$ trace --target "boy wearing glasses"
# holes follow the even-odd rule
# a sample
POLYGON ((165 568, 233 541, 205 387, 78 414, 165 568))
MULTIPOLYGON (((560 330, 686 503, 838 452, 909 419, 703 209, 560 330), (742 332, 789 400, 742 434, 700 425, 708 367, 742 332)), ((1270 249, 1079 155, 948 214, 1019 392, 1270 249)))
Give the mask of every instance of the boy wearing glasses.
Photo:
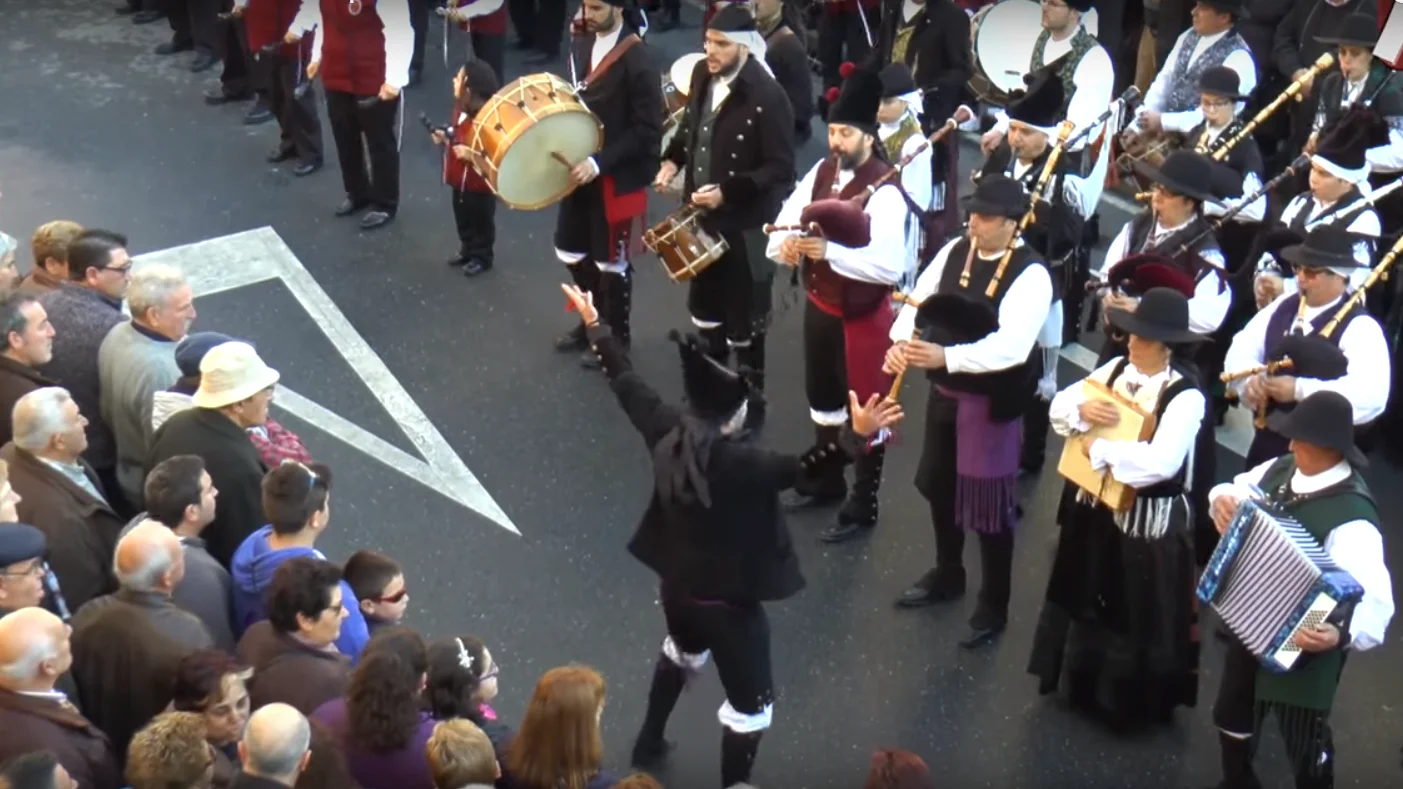
POLYGON ((401 565, 396 560, 375 551, 361 550, 353 554, 343 567, 343 577, 353 590, 360 611, 365 619, 370 636, 383 627, 400 624, 406 612, 409 596, 401 565))

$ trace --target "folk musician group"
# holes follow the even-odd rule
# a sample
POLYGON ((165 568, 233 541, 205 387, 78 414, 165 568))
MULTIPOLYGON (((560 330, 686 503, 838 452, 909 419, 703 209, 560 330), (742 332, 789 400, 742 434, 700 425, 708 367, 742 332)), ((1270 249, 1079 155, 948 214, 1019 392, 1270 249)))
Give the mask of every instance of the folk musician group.
MULTIPOLYGON (((1318 39, 1331 49, 1277 97, 1255 96, 1257 67, 1235 26, 1242 0, 1202 0, 1146 94, 1112 97, 1113 61, 1082 23, 1092 0, 1045 2, 1033 52, 1006 54, 1027 76, 999 101, 971 196, 958 200, 958 133, 991 109, 969 101, 966 86, 988 66, 971 57, 971 18, 951 0, 908 0, 867 31, 873 52, 823 98, 829 155, 800 174, 794 149, 809 127, 810 83, 801 28, 781 0, 725 5, 707 20, 702 53, 661 74, 642 43, 647 22, 631 0, 583 0, 565 75, 531 74, 501 88, 494 68, 472 60, 456 76, 453 124, 437 130, 467 266, 490 267, 494 203, 558 210, 554 247, 570 278, 564 290, 581 318, 556 344, 602 370, 652 455, 655 491, 628 550, 659 574, 666 630, 633 759, 644 766, 666 754, 665 726, 688 675, 714 656, 727 698, 720 710, 723 787, 746 782, 776 703, 764 603, 792 597, 804 585, 783 512, 797 508, 836 507, 825 543, 863 538, 876 527, 885 455, 904 377, 928 380, 916 489, 929 502, 935 549, 931 568, 896 598, 902 608, 954 603, 966 594, 965 537, 978 542, 979 586, 962 646, 975 650, 998 639, 1009 619, 1020 473, 1041 468, 1049 430, 1065 438, 1059 542, 1028 665, 1042 693, 1064 692, 1079 709, 1122 725, 1158 724, 1197 700, 1199 602, 1214 610, 1229 644, 1215 705, 1225 788, 1255 787, 1254 750, 1267 717, 1276 717, 1298 787, 1333 787, 1334 747, 1328 717, 1347 654, 1380 645, 1394 609, 1375 503, 1360 473, 1371 428, 1388 404, 1392 361, 1372 287, 1399 255, 1403 214, 1390 195, 1403 173, 1403 87, 1372 54, 1379 34, 1373 17, 1350 17, 1318 39), (645 245, 686 288, 692 332, 676 333, 687 400, 682 408, 666 403, 629 365, 633 261, 645 245), (816 440, 801 456, 774 452, 748 440, 765 422, 766 336, 776 275, 802 288, 804 384, 816 440), (1284 172, 1268 173, 1251 131, 1270 113, 1290 106, 1310 81, 1319 81, 1320 111, 1307 145, 1284 172), (1118 232, 1098 270, 1091 270, 1087 229, 1111 164, 1139 183, 1148 205, 1118 232), (1214 486, 1215 431, 1232 399, 1255 412, 1256 430, 1243 474, 1214 486), (1096 370, 1064 389, 1056 384, 1058 350, 1081 330, 1084 300, 1106 333, 1096 370), (1260 569, 1281 555, 1308 582, 1309 600, 1260 569), (645 226, 648 194, 682 204, 660 224, 645 226), (1271 202, 1297 190, 1278 215, 1271 202)), ((348 54, 331 23, 319 51, 326 75, 348 54)), ((369 0, 350 26, 377 12, 369 0)))

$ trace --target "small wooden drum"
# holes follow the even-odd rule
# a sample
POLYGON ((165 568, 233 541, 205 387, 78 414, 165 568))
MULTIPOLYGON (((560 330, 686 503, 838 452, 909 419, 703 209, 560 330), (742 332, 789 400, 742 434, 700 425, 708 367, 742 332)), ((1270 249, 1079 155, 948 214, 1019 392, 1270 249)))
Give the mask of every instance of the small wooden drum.
POLYGON ((541 73, 521 77, 508 84, 484 105, 474 119, 474 133, 468 145, 481 155, 481 173, 498 196, 513 209, 536 210, 558 202, 576 188, 569 177, 569 167, 597 153, 603 145, 603 126, 578 97, 573 87, 553 74, 541 73))
POLYGON ((644 233, 644 244, 657 255, 667 275, 675 282, 687 282, 716 262, 729 249, 727 241, 704 230, 700 224, 702 210, 688 203, 644 233))

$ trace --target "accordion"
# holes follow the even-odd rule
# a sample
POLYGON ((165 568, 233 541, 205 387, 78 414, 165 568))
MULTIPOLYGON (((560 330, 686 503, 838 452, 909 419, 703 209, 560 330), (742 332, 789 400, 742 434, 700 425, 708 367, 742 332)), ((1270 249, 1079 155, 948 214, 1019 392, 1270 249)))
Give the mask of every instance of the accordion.
POLYGON ((1364 589, 1351 575, 1338 567, 1311 534, 1298 522, 1279 511, 1249 499, 1241 504, 1209 561, 1196 589, 1199 600, 1212 606, 1230 630, 1267 670, 1277 673, 1289 672, 1301 655, 1293 640, 1297 631, 1318 626, 1340 606, 1361 600, 1364 589))

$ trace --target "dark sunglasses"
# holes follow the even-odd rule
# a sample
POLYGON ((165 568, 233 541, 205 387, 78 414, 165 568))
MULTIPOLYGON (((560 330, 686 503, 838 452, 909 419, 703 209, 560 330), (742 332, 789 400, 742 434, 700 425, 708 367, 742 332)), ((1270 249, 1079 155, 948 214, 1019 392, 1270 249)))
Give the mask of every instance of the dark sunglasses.
POLYGON ((376 602, 393 604, 398 603, 405 599, 408 594, 408 590, 407 585, 394 595, 377 598, 376 602))

